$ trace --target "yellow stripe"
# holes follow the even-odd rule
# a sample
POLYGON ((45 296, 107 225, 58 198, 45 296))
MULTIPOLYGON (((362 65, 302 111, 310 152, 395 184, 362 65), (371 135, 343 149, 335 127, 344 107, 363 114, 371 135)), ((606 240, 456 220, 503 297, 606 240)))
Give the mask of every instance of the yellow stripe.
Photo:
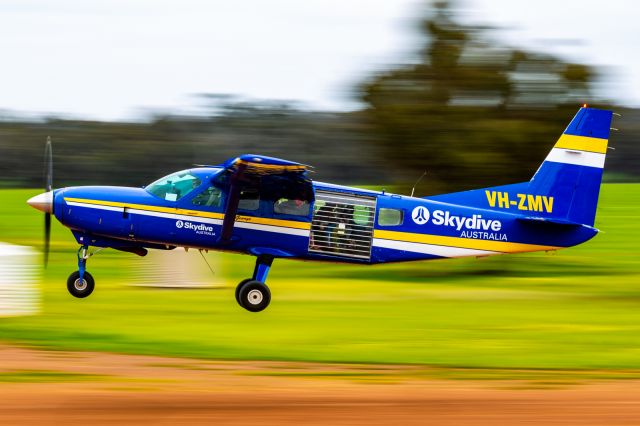
POLYGON ((280 165, 264 164, 256 162, 250 162, 238 159, 233 164, 243 164, 249 167, 254 168, 260 168, 276 170, 291 171, 303 171, 307 168, 302 165, 280 165))
POLYGON ((558 249, 559 247, 500 241, 482 240, 454 237, 424 234, 409 233, 403 232, 380 230, 374 230, 374 238, 378 238, 404 242, 412 242, 462 248, 474 249, 508 253, 512 253, 558 249))
POLYGON ((564 134, 563 133, 555 145, 555 148, 559 148, 584 151, 598 153, 606 153, 608 141, 607 139, 596 138, 564 134))
POLYGON ((289 221, 285 220, 264 218, 248 216, 236 216, 236 222, 250 223, 268 225, 308 230, 310 229, 311 223, 306 222, 289 221))
MULTIPOLYGON (((223 219, 225 214, 212 212, 206 212, 195 210, 182 209, 154 206, 139 204, 86 199, 65 197, 65 201, 78 202, 87 204, 136 209, 148 211, 177 214, 189 216, 219 219, 223 219)), ((235 220, 238 222, 259 224, 293 228, 306 230, 310 230, 310 223, 277 219, 264 218, 238 215, 235 220)))

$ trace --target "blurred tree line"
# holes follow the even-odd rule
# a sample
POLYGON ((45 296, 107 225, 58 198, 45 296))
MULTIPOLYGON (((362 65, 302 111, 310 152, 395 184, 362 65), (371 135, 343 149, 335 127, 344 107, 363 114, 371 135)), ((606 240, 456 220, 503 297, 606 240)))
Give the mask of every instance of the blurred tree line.
MULTIPOLYGON (((522 181, 530 178, 579 107, 591 100, 590 87, 596 72, 586 65, 566 62, 548 55, 505 47, 489 39, 491 32, 486 28, 460 25, 455 19, 455 13, 448 2, 438 2, 433 5, 429 18, 420 25, 426 42, 415 63, 397 67, 375 76, 362 85, 362 96, 368 106, 365 113, 375 128, 385 154, 400 169, 404 168, 415 175, 427 168, 433 179, 445 189, 463 189, 522 181)), ((640 146, 630 144, 639 129, 633 120, 615 121, 613 125, 624 129, 624 133, 614 135, 613 144, 634 152, 636 160, 640 155, 640 146)), ((610 154, 607 168, 621 175, 640 173, 631 158, 610 154)), ((599 102, 593 107, 610 108, 605 102, 599 102)))
MULTIPOLYGON (((596 72, 586 65, 566 62, 548 55, 506 47, 492 40, 490 29, 463 25, 455 21, 456 10, 447 2, 437 2, 429 7, 420 28, 424 35, 424 43, 415 61, 374 73, 358 87, 358 95, 364 103, 363 110, 351 112, 322 112, 306 111, 287 104, 227 102, 212 107, 209 114, 190 116, 165 114, 144 122, 100 122, 50 118, 38 120, 0 119, 0 185, 7 187, 41 187, 43 147, 47 134, 54 140, 54 185, 59 186, 87 184, 142 185, 175 170, 188 168, 193 164, 215 164, 242 153, 256 153, 281 157, 315 166, 314 179, 356 184, 394 184, 406 190, 425 169, 429 175, 418 191, 418 195, 528 180, 580 105, 591 100, 590 87, 596 72)), ((637 180, 640 174, 637 164, 640 148, 635 139, 640 133, 640 111, 615 109, 624 115, 612 124, 623 131, 612 135, 612 144, 618 150, 608 152, 607 173, 616 179, 637 180)), ((611 107, 602 101, 594 107, 611 107)))
POLYGON ((336 113, 299 111, 285 105, 236 103, 232 102, 216 108, 215 115, 194 117, 173 115, 158 116, 147 122, 122 123, 48 119, 36 122, 0 121, 0 185, 14 187, 40 187, 42 182, 42 165, 46 136, 51 135, 53 143, 54 163, 54 187, 91 184, 141 186, 174 171, 189 168, 196 164, 215 165, 243 153, 254 153, 280 157, 314 166, 317 171, 311 172, 314 180, 332 179, 347 182, 389 181, 388 175, 379 176, 375 164, 381 157, 358 113, 336 113))

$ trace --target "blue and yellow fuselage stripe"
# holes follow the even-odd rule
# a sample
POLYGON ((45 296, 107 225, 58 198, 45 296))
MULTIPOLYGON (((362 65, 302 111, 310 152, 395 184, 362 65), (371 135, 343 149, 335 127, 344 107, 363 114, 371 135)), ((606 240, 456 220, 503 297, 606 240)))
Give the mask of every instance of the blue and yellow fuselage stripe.
MULTIPOLYGON (((151 212, 174 214, 188 216, 195 218, 206 218, 223 220, 225 214, 213 212, 207 212, 196 210, 166 207, 156 206, 144 204, 130 203, 69 197, 63 199, 68 202, 72 202, 102 206, 114 207, 141 210, 151 212)), ((310 223, 277 219, 264 218, 242 215, 238 215, 235 221, 246 223, 250 223, 277 226, 306 230, 310 230, 310 223)))
MULTIPOLYGON (((375 248, 377 240, 385 240, 403 243, 413 243, 462 249, 477 250, 498 253, 514 253, 549 250, 555 250, 563 247, 548 245, 531 244, 520 242, 494 241, 424 233, 396 231, 375 229, 373 235, 375 248)), ((98 207, 100 206, 169 214, 185 216, 197 221, 198 218, 212 219, 222 221, 225 214, 188 209, 166 207, 144 204, 71 197, 64 197, 65 202, 86 204, 98 207)), ((308 222, 296 221, 241 215, 237 215, 236 223, 245 223, 285 229, 290 228, 309 231, 312 225, 308 222)), ((269 232, 274 232, 273 228, 269 232)))

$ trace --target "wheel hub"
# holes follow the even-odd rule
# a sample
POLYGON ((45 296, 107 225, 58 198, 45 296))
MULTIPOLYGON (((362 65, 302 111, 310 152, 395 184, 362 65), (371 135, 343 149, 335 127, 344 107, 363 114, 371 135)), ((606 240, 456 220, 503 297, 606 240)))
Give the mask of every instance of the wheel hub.
POLYGON ((257 305, 261 303, 264 297, 261 291, 257 289, 250 290, 247 296, 248 302, 252 304, 253 305, 257 305))
POLYGON ((75 280, 74 285, 75 289, 79 291, 82 291, 86 289, 87 287, 87 281, 83 279, 84 280, 80 280, 79 278, 75 280))

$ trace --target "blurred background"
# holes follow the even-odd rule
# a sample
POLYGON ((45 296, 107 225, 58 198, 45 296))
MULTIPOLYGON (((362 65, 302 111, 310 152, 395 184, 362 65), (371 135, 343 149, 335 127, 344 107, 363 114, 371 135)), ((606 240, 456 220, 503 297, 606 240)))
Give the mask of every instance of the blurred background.
POLYGON ((0 107, 0 185, 4 187, 41 187, 40 163, 46 134, 54 139, 56 185, 107 184, 139 186, 191 164, 216 164, 245 151, 287 158, 316 166, 316 179, 351 184, 385 184, 407 189, 425 169, 429 174, 419 191, 422 195, 472 187, 479 181, 488 186, 527 179, 581 104, 614 109, 623 116, 614 124, 624 131, 615 134, 605 173, 608 181, 629 181, 639 178, 638 112, 633 107, 640 105, 639 61, 635 54, 632 3, 618 0, 608 3, 606 8, 568 0, 559 7, 549 0, 522 8, 509 7, 509 2, 472 0, 448 2, 405 0, 385 2, 313 0, 300 5, 290 0, 221 2, 124 1, 88 3, 68 0, 51 3, 32 0, 3 2, 0 20, 3 58, 0 107))
POLYGON ((398 363, 438 366, 437 377, 514 378, 549 383, 561 368, 572 370, 562 380, 580 380, 591 368, 634 379, 640 366, 640 262, 637 256, 640 212, 640 58, 637 54, 637 6, 631 1, 586 2, 573 0, 518 3, 502 0, 427 1, 314 0, 162 1, 11 0, 0 3, 0 242, 40 248, 42 217, 24 202, 41 189, 45 137, 53 137, 54 187, 91 184, 141 186, 167 174, 197 164, 216 164, 242 153, 259 153, 314 165, 314 179, 407 193, 425 169, 428 175, 416 188, 416 196, 529 180, 581 104, 616 111, 611 139, 596 226, 606 231, 589 243, 551 256, 540 254, 391 265, 372 268, 276 261, 269 279, 274 298, 270 309, 257 316, 235 306, 232 289, 253 269, 253 258, 209 253, 213 276, 195 252, 152 255, 147 259, 108 250, 91 259, 89 266, 98 288, 88 300, 73 300, 63 286, 68 274, 76 268, 75 243, 69 231, 55 223, 49 269, 39 274, 31 267, 41 259, 32 249, 2 249, 21 261, 5 260, 4 278, 25 271, 21 278, 0 280, 5 289, 14 283, 16 303, 7 304, 0 325, 0 340, 51 348, 188 356, 206 358, 398 363), (167 256, 183 256, 169 266, 167 256))

